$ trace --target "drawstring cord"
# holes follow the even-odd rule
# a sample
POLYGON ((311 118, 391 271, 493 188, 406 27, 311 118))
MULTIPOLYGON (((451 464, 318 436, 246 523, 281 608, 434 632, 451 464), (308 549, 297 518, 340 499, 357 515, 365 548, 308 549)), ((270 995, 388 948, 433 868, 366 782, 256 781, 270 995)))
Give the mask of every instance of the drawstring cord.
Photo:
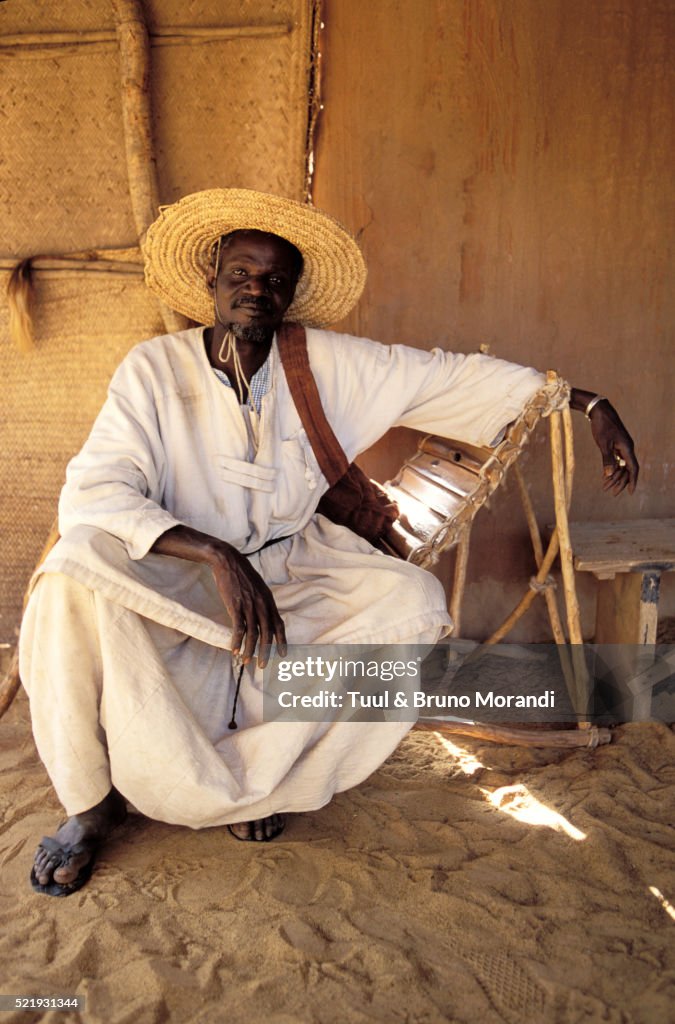
MULTIPOLYGON (((221 344, 218 356, 219 361, 224 365, 231 361, 233 368, 235 377, 236 387, 241 404, 244 404, 248 394, 250 397, 250 385, 243 371, 237 346, 237 339, 229 329, 225 334, 221 344)), ((219 313, 218 317, 220 321, 219 313)))
POLYGON ((233 703, 232 716, 228 726, 229 730, 236 730, 238 727, 236 720, 236 711, 242 677, 245 666, 243 662, 239 665, 239 670, 236 685, 233 703))

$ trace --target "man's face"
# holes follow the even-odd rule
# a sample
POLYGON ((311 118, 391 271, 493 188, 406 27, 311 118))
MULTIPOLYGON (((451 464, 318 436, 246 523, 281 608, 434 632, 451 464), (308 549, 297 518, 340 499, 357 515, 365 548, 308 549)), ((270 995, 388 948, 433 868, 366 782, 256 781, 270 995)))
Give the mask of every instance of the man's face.
POLYGON ((298 269, 293 248, 284 239, 272 234, 253 230, 234 232, 221 247, 218 277, 215 282, 215 269, 210 267, 207 279, 210 288, 215 289, 218 319, 239 338, 252 341, 265 340, 277 329, 293 299, 298 278, 298 269))

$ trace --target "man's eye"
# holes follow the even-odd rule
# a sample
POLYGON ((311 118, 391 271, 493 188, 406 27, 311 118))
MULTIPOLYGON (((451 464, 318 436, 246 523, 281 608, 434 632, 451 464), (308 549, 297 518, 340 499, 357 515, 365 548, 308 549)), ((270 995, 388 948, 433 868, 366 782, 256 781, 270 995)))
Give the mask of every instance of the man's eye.
POLYGON ((243 268, 233 268, 230 273, 234 276, 245 276, 246 272, 243 268))

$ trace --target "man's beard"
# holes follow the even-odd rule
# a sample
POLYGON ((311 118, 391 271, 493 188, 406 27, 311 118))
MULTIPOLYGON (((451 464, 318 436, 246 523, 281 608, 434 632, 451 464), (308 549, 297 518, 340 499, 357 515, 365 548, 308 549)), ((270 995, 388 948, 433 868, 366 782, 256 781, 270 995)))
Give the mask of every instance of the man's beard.
MULTIPOLYGON (((274 329, 260 324, 253 320, 247 324, 233 323, 235 322, 225 323, 220 311, 216 292, 214 296, 215 318, 222 326, 238 340, 257 345, 270 344, 274 333, 274 329)), ((269 312, 266 300, 261 297, 251 297, 245 305, 262 308, 264 312, 269 312)))
POLYGON ((233 323, 229 323, 226 328, 234 335, 237 340, 243 341, 254 344, 265 344, 270 341, 274 332, 271 328, 254 323, 245 324, 233 323))

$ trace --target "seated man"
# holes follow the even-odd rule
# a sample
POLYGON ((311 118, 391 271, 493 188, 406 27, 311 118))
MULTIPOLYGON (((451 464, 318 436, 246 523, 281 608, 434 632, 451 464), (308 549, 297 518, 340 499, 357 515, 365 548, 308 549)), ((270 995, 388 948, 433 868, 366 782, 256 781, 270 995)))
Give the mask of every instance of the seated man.
MULTIPOLYGON (((204 326, 149 340, 132 349, 114 375, 106 402, 81 452, 70 462, 59 508, 61 539, 39 571, 21 631, 21 675, 30 696, 35 741, 69 819, 38 847, 31 876, 36 891, 67 896, 88 880, 98 846, 125 816, 127 801, 150 818, 197 828, 224 824, 239 839, 268 840, 283 830, 285 812, 319 809, 337 792, 358 784, 387 758, 412 722, 266 722, 262 713, 262 672, 274 643, 283 654, 287 643, 432 644, 451 629, 443 587, 430 573, 382 554, 361 538, 315 512, 327 485, 291 397, 276 338, 284 319, 305 324, 309 358, 326 416, 350 461, 397 424, 486 445, 493 441, 545 381, 537 371, 483 356, 389 346, 318 329, 345 316, 360 297, 366 269, 357 244, 337 222, 306 205, 245 190, 211 190, 187 197, 163 211, 149 232, 145 247, 147 284, 168 304, 204 326), (238 698, 238 729, 230 722, 238 698)), ((630 437, 607 399, 572 389, 572 406, 587 412, 603 458, 606 489, 634 489, 638 470, 630 437)))

